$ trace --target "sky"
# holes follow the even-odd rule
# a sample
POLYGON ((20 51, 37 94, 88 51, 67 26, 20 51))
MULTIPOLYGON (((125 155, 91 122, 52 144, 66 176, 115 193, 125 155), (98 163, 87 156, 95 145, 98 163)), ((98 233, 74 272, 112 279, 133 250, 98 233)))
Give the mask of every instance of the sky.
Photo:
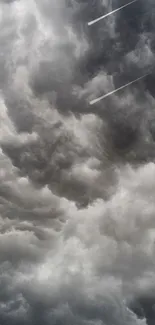
POLYGON ((153 325, 155 320, 155 122, 155 58, 155 7, 154 0, 139 0, 89 27, 87 22, 127 4, 126 0, 0 0, 0 7, 0 324, 5 325, 153 325), (152 71, 150 75, 92 105, 91 101, 152 71))

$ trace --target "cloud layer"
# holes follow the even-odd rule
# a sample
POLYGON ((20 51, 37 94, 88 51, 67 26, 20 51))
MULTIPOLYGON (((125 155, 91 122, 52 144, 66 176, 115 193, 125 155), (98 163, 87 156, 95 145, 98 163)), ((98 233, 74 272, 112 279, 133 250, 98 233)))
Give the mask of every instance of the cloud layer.
POLYGON ((155 6, 153 0, 146 1, 140 0, 116 14, 89 28, 87 22, 126 3, 121 0, 113 1, 39 0, 17 0, 15 1, 0 1, 0 192, 0 324, 7 325, 76 325, 153 325, 155 317, 155 244, 155 204, 154 200, 155 190, 154 178, 155 174, 154 155, 155 151, 154 98, 155 6), (89 106, 89 101, 150 71, 151 68, 152 74, 141 81, 93 106, 89 106))

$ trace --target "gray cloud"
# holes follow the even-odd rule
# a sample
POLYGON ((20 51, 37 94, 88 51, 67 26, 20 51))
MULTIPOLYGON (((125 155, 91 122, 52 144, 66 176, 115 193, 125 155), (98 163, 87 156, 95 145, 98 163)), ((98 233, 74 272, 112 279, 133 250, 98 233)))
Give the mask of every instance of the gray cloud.
MULTIPOLYGON (((67 324, 90 325, 153 325, 155 317, 154 306, 155 297, 154 234, 155 221, 154 184, 155 171, 154 158, 154 73, 139 83, 93 106, 89 106, 89 101, 145 73, 154 66, 154 1, 140 1, 90 28, 86 22, 114 8, 112 1, 64 1, 20 0, 0 2, 0 151, 0 323, 4 325, 62 325, 67 324)), ((115 7, 122 5, 126 2, 116 0, 115 7)))

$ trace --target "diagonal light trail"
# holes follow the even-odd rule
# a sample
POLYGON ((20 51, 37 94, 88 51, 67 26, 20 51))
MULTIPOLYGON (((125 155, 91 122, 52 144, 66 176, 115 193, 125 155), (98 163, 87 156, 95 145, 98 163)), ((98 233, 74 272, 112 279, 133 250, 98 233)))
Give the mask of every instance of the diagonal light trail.
POLYGON ((112 11, 102 16, 101 16, 98 18, 89 22, 88 21, 88 26, 90 26, 107 17, 113 14, 118 11, 119 11, 124 8, 132 4, 133 3, 138 1, 139 0, 134 0, 130 2, 112 11))
POLYGON ((143 75, 140 77, 120 87, 106 94, 91 101, 90 100, 90 105, 92 105, 111 95, 117 92, 122 89, 123 89, 134 83, 135 83, 140 80, 151 74, 151 73, 152 72, 148 73, 144 75, 143 75))

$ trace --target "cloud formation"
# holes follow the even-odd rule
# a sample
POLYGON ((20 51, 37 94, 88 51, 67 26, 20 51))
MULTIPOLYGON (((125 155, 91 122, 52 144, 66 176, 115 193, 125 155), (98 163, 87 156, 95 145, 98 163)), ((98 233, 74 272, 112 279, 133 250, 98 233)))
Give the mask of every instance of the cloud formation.
POLYGON ((87 22, 126 3, 121 0, 113 1, 39 0, 17 0, 15 1, 0 1, 0 194, 0 324, 7 325, 73 325, 153 325, 155 317, 155 267, 154 263, 155 251, 155 218, 154 186, 155 171, 154 156, 155 148, 154 103, 154 54, 155 8, 153 0, 146 1, 140 0, 116 14, 89 28, 87 22), (152 75, 141 81, 93 106, 89 106, 89 101, 145 73, 152 68, 152 75))

